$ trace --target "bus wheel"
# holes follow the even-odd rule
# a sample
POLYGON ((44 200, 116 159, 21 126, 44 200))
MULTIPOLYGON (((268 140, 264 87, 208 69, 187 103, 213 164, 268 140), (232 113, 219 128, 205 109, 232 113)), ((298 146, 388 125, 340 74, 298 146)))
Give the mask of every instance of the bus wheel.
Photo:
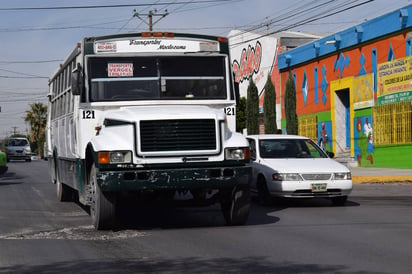
POLYGON ((92 222, 96 230, 105 230, 113 228, 115 220, 115 207, 116 203, 115 194, 108 192, 103 192, 98 185, 96 176, 97 172, 96 168, 93 163, 89 175, 89 185, 91 193, 91 198, 90 213, 92 218, 92 222))
POLYGON ((230 191, 226 192, 226 191, 222 193, 221 200, 221 204, 222 212, 227 226, 228 225, 242 225, 246 223, 249 215, 250 209, 250 191, 248 187, 239 188, 236 187, 230 191))
POLYGON ((74 195, 73 191, 70 187, 66 185, 61 183, 57 180, 56 184, 57 194, 58 200, 61 202, 68 202, 73 201, 73 195, 74 195))

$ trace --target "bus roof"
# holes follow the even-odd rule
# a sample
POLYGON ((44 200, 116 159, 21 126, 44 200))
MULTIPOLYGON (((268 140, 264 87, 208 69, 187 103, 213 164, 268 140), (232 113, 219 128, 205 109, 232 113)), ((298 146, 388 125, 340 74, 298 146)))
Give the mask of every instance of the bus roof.
MULTIPOLYGON (((87 37, 83 38, 81 42, 77 44, 73 51, 71 53, 64 61, 49 80, 50 81, 56 77, 65 66, 69 63, 79 54, 83 51, 82 54, 96 54, 96 52, 103 53, 113 52, 115 53, 120 51, 113 51, 110 44, 103 45, 104 41, 110 41, 123 42, 123 47, 127 45, 132 39, 140 40, 144 39, 151 40, 160 39, 158 40, 166 39, 170 39, 170 41, 181 39, 181 40, 194 41, 199 41, 198 44, 204 40, 203 46, 193 51, 207 51, 212 48, 214 49, 209 51, 214 51, 218 50, 219 52, 229 54, 229 50, 228 39, 225 37, 208 35, 198 34, 163 32, 141 32, 137 33, 121 33, 87 37), (208 45, 207 41, 214 42, 220 46, 214 48, 208 45), (94 45, 99 43, 99 41, 102 41, 101 45, 101 49, 99 52, 94 45)), ((128 51, 130 47, 125 51, 130 52, 142 52, 142 47, 133 51, 128 51)), ((167 52, 167 47, 173 47, 173 45, 167 45, 162 52, 167 52)), ((184 53, 184 50, 179 51, 184 53)), ((151 51, 149 48, 147 52, 151 51)))
POLYGON ((179 38, 183 38, 203 40, 210 40, 222 42, 227 42, 227 38, 225 37, 208 35, 198 34, 183 33, 165 32, 143 32, 135 33, 129 32, 131 33, 125 33, 111 34, 98 36, 86 37, 85 40, 86 42, 90 41, 103 40, 127 38, 141 37, 146 38, 170 38, 174 37, 179 38))
POLYGON ((101 36, 89 37, 84 38, 83 43, 84 54, 121 53, 140 53, 144 52, 151 53, 157 52, 170 53, 204 52, 212 52, 229 53, 228 43, 228 39, 224 37, 213 36, 209 35, 192 34, 163 32, 143 32, 139 33, 130 33, 106 35, 101 36))

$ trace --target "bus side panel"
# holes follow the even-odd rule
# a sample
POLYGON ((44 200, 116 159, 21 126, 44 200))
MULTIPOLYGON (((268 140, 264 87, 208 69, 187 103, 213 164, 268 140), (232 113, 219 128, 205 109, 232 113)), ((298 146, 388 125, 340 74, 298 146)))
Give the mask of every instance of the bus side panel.
POLYGON ((59 176, 60 182, 65 184, 69 186, 74 189, 79 190, 78 186, 79 186, 77 180, 79 177, 76 159, 69 159, 59 158, 57 163, 59 168, 59 176))

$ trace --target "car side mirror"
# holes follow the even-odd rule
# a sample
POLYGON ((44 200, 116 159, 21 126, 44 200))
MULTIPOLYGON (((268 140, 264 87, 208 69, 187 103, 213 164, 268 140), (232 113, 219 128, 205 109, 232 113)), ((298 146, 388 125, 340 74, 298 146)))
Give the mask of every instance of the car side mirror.
POLYGON ((335 154, 332 152, 328 151, 326 152, 327 154, 330 158, 334 158, 335 154))

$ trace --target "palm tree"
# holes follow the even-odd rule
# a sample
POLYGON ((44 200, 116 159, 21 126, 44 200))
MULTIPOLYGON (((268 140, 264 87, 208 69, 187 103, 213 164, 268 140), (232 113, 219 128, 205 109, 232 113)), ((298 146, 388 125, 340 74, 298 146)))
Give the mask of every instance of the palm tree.
POLYGON ((40 102, 38 103, 34 103, 29 105, 31 109, 26 111, 26 115, 24 118, 25 122, 29 123, 30 127, 30 140, 37 145, 37 149, 40 158, 42 154, 43 146, 45 139, 45 130, 47 118, 47 106, 40 102))

